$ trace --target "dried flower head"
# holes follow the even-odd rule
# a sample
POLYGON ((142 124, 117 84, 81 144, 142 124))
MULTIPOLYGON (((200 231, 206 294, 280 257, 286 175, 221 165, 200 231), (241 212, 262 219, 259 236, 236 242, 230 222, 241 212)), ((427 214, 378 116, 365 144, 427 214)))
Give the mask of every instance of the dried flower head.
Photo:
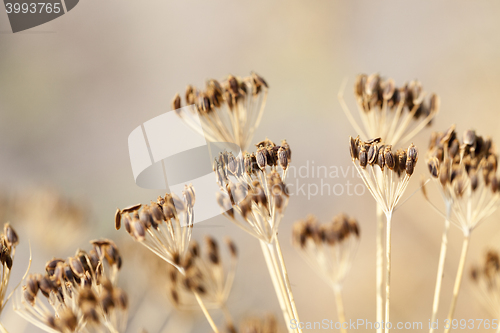
POLYGON ((481 263, 475 265, 471 268, 470 275, 473 283, 476 288, 476 294, 485 307, 494 318, 500 318, 500 256, 497 250, 488 250, 486 253, 481 263))
POLYGON ((498 158, 491 139, 481 137, 471 130, 465 131, 461 143, 455 131, 455 126, 451 126, 445 133, 437 132, 432 134, 429 151, 427 155, 427 165, 432 178, 440 190, 446 204, 449 205, 456 219, 449 219, 467 235, 476 227, 496 210, 500 204, 500 194, 499 177, 497 173, 497 162, 498 158))
POLYGON ((8 222, 4 224, 3 232, 0 236, 0 265, 1 269, 0 282, 0 315, 8 300, 6 294, 10 278, 11 271, 15 254, 16 247, 19 242, 19 238, 16 232, 8 222))
POLYGON ((246 153, 241 157, 235 157, 230 153, 223 153, 214 161, 214 170, 217 176, 217 180, 222 192, 217 194, 217 200, 223 211, 225 216, 237 225, 254 236, 268 243, 272 242, 287 205, 289 196, 285 183, 288 166, 291 161, 291 151, 285 139, 280 146, 267 139, 257 144, 257 151, 251 154, 246 153))
POLYGON ((186 261, 185 274, 180 274, 178 270, 171 266, 169 268, 170 297, 175 306, 182 309, 191 309, 198 306, 197 302, 192 292, 193 289, 199 294, 207 308, 215 308, 219 309, 225 306, 234 280, 237 260, 237 251, 235 243, 231 239, 226 239, 226 243, 229 254, 229 258, 221 256, 218 242, 212 237, 206 236, 205 240, 206 246, 201 249, 197 242, 192 241, 190 245, 186 261))
POLYGON ((385 213, 388 214, 392 213, 404 192, 414 171, 418 158, 418 149, 412 144, 405 150, 401 149, 393 152, 391 145, 384 145, 379 138, 363 142, 358 135, 357 139, 349 138, 349 148, 352 160, 358 172, 372 195, 385 213))
POLYGON ((268 314, 264 319, 256 317, 250 318, 243 320, 240 326, 240 333, 278 333, 282 331, 278 327, 277 321, 274 315, 268 314))
POLYGON ((126 293, 122 290, 116 287, 117 273, 121 265, 121 257, 116 246, 112 241, 104 239, 92 241, 93 249, 88 252, 77 250, 76 255, 65 260, 54 258, 47 262, 45 274, 30 274, 25 278, 23 287, 17 293, 14 308, 23 318, 45 331, 50 332, 108 332, 113 333, 125 331, 127 320, 128 301, 126 293))
POLYGON ((331 285, 335 287, 340 288, 349 270, 358 246, 360 233, 358 224, 356 220, 343 214, 339 214, 333 218, 331 222, 323 224, 318 223, 317 218, 311 215, 304 220, 299 221, 294 224, 292 237, 293 245, 317 273, 327 281, 331 285))
POLYGON ((52 251, 58 252, 66 250, 71 250, 78 241, 88 233, 90 223, 88 218, 89 214, 89 207, 80 200, 71 200, 65 197, 56 191, 44 189, 37 189, 24 192, 13 198, 14 217, 27 225, 24 229, 28 232, 30 240, 43 249, 48 248, 52 251))
POLYGON ((362 74, 357 76, 354 86, 354 93, 360 117, 365 128, 364 132, 354 119, 343 99, 343 92, 339 93, 339 99, 343 109, 354 128, 364 139, 376 137, 381 137, 383 141, 392 146, 408 142, 426 126, 430 124, 439 111, 439 97, 433 93, 427 98, 420 81, 412 81, 400 87, 396 86, 393 79, 385 79, 376 74, 367 75, 362 74))
POLYGON ((168 193, 163 197, 158 197, 157 202, 153 202, 149 205, 143 205, 139 204, 123 209, 117 209, 115 216, 115 226, 117 230, 123 224, 127 232, 135 239, 164 260, 173 265, 180 271, 185 263, 185 258, 191 237, 194 218, 194 212, 193 207, 195 200, 195 192, 191 184, 185 188, 183 194, 184 200, 182 200, 174 193, 170 194, 168 193))
POLYGON ((172 102, 172 107, 185 122, 195 130, 200 131, 198 123, 194 117, 194 113, 198 114, 204 134, 211 142, 229 142, 237 144, 243 150, 248 149, 254 133, 260 122, 264 109, 268 92, 268 86, 265 80, 254 72, 250 76, 241 78, 230 75, 221 82, 212 79, 207 81, 205 90, 200 90, 190 85, 186 88, 184 105, 194 105, 193 109, 180 109, 183 105, 180 95, 176 94, 172 102))

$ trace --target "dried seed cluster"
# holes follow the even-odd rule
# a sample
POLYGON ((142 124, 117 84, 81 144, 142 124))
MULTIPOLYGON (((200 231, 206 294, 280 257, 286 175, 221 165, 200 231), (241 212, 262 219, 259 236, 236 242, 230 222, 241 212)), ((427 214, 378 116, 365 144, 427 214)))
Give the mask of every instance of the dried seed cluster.
POLYGON ((3 232, 0 236, 0 265, 1 269, 0 284, 0 315, 4 307, 8 300, 6 297, 7 288, 9 283, 11 271, 15 254, 15 249, 19 242, 19 238, 16 232, 8 222, 4 224, 3 232))
POLYGON ((71 250, 77 242, 91 230, 89 218, 89 209, 86 204, 81 201, 75 200, 69 200, 56 191, 44 189, 35 189, 16 196, 12 199, 12 205, 14 206, 13 219, 25 223, 25 229, 32 243, 38 247, 47 248, 52 251, 59 252, 66 250, 71 250))
POLYGON ((498 157, 494 150, 494 146, 491 138, 484 138, 478 135, 472 130, 465 131, 461 143, 457 135, 454 125, 445 132, 436 132, 432 134, 427 160, 428 169, 432 177, 438 185, 446 201, 452 205, 453 211, 459 222, 452 221, 467 234, 488 216, 495 211, 500 203, 500 192, 499 179, 497 172, 498 157))
POLYGON ((205 242, 206 246, 202 249, 196 241, 192 241, 183 266, 184 270, 184 275, 172 266, 169 267, 170 297, 175 305, 180 308, 192 308, 197 307, 197 303, 193 296, 192 290, 196 292, 202 297, 205 305, 209 308, 220 308, 225 305, 232 286, 237 260, 237 249, 235 244, 231 239, 226 239, 227 248, 230 255, 229 260, 225 260, 221 255, 218 242, 212 236, 205 236, 205 242))
POLYGON ((471 269, 470 276, 477 289, 477 294, 487 310, 491 312, 491 315, 495 318, 500 318, 500 256, 497 250, 488 250, 486 253, 481 263, 474 265, 471 269))
POLYGON ((326 278, 327 282, 339 288, 348 272, 358 246, 360 234, 358 223, 354 218, 351 218, 344 214, 339 214, 329 223, 320 224, 315 216, 310 215, 304 220, 296 222, 293 227, 292 238, 293 244, 299 252, 320 276, 326 278))
POLYGON ((412 144, 405 150, 400 149, 393 153, 391 145, 384 145, 379 137, 368 141, 361 141, 358 135, 355 139, 349 136, 349 148, 351 157, 354 164, 370 192, 383 209, 386 214, 392 212, 407 187, 410 178, 413 174, 418 160, 418 149, 412 144))
MULTIPOLYGON (((186 88, 185 97, 185 105, 193 105, 193 111, 199 115, 204 134, 208 139, 214 142, 230 142, 235 143, 242 149, 247 149, 252 139, 255 130, 260 123, 268 93, 268 86, 265 80, 253 72, 250 76, 241 78, 230 75, 220 82, 212 79, 207 81, 205 90, 200 90, 190 85, 186 88)), ((172 102, 172 107, 185 122, 196 130, 201 130, 192 113, 180 108, 183 106, 180 95, 176 94, 172 102)))
POLYGON ((48 332, 123 332, 126 326, 128 303, 127 296, 124 291, 115 286, 118 271, 122 263, 121 257, 115 243, 111 240, 103 239, 90 242, 93 244, 93 249, 89 251, 78 250, 75 255, 66 260, 55 258, 47 262, 45 274, 31 274, 26 277, 25 282, 16 300, 15 310, 24 318, 40 328, 48 332))
POLYGON ((159 196, 156 202, 152 202, 148 205, 139 204, 123 209, 117 209, 115 216, 115 226, 117 230, 124 224, 126 230, 134 239, 142 244, 164 260, 175 266, 179 269, 182 269, 183 258, 186 254, 191 237, 194 218, 195 191, 192 185, 186 186, 183 195, 183 200, 173 193, 171 194, 167 193, 164 197, 159 196))
POLYGON ((288 202, 289 194, 284 183, 291 158, 291 150, 285 139, 280 146, 267 139, 257 143, 257 151, 253 153, 244 153, 244 157, 234 157, 232 153, 221 153, 214 163, 214 170, 217 176, 217 181, 223 193, 217 193, 217 200, 225 215, 236 224, 254 236, 266 242, 270 243, 275 235, 288 202), (242 217, 243 221, 237 217, 235 212, 242 217))
MULTIPOLYGON (((429 125, 438 112, 439 108, 439 99, 434 93, 427 98, 420 81, 411 81, 398 88, 393 79, 384 79, 378 74, 373 74, 369 75, 363 74, 357 76, 354 86, 354 93, 360 115, 365 126, 366 133, 361 131, 358 133, 365 137, 381 137, 384 141, 391 145, 396 145, 400 142, 404 143, 410 140, 427 125, 429 125)), ((360 128, 356 124, 355 128, 360 128)))
POLYGON ((249 318, 243 321, 240 326, 240 333, 278 333, 282 331, 279 330, 276 318, 272 315, 268 315, 263 318, 249 318))

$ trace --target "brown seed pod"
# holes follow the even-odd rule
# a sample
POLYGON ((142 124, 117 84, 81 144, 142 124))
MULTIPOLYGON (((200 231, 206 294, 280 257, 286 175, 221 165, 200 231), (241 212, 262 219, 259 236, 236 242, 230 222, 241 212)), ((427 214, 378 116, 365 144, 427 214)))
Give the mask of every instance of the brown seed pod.
MULTIPOLYGON (((356 143, 355 139, 353 139, 350 135, 349 140, 349 148, 351 157, 353 161, 357 159, 358 159, 359 152, 358 151, 358 146, 356 143)), ((359 139, 359 136, 358 137, 359 139)))
POLYGON ((476 134, 474 130, 468 130, 464 132, 463 139, 463 143, 466 145, 471 146, 475 145, 476 141, 476 134))
POLYGON ((175 110, 180 109, 181 107, 181 99, 179 94, 177 92, 172 101, 172 109, 175 110))
POLYGON ((406 162, 406 168, 405 170, 407 175, 410 176, 413 174, 415 166, 413 159, 409 158, 408 158, 406 162))
POLYGON ((288 156, 286 149, 282 147, 280 147, 277 154, 278 158, 278 162, 280 166, 283 170, 286 170, 288 166, 288 156))
POLYGON ((377 164, 383 172, 386 163, 384 154, 385 148, 383 145, 379 150, 377 160, 377 164))
POLYGON ((261 147, 257 150, 256 155, 256 160, 258 167, 262 170, 264 170, 267 164, 267 150, 263 147, 261 147))
POLYGON ((75 276, 82 278, 85 276, 85 272, 82 264, 81 264, 80 260, 76 259, 77 258, 70 257, 68 260, 69 265, 75 276))
POLYGON ((368 160, 368 164, 373 165, 375 164, 377 160, 379 147, 378 146, 376 143, 373 143, 370 147, 368 151, 368 155, 367 156, 368 160))
POLYGON ((389 79, 385 81, 383 92, 383 99, 387 101, 388 100, 389 100, 393 97, 396 87, 395 88, 395 83, 393 79, 389 79))
POLYGON ((393 170, 395 166, 395 161, 394 156, 391 150, 391 146, 386 146, 384 152, 384 157, 386 165, 390 170, 393 170))
POLYGON ((4 226, 4 232, 5 240, 9 248, 11 248, 15 246, 19 243, 19 238, 17 234, 10 224, 9 223, 5 223, 4 226))
POLYGON ((414 144, 413 143, 409 146, 407 154, 409 159, 411 159, 414 163, 415 165, 418 160, 418 151, 414 144))
POLYGON ((364 145, 361 145, 359 151, 359 163, 362 168, 365 168, 367 164, 368 158, 366 149, 364 145))
POLYGON ((118 230, 121 228, 121 212, 119 208, 118 207, 115 213, 115 229, 118 230))
POLYGON ((439 162, 437 158, 435 156, 428 161, 428 168, 430 173, 432 177, 437 178, 439 175, 439 162))

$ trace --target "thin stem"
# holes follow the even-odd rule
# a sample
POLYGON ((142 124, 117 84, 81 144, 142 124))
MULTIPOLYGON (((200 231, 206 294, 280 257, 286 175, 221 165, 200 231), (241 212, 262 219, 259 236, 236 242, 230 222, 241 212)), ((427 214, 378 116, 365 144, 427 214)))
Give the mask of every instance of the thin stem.
MULTIPOLYGON (((460 289, 462 279, 465 265, 465 261, 469 245, 470 235, 471 234, 467 233, 464 238, 460 260, 456 277, 451 304, 449 312, 448 317, 450 324, 453 318, 457 300, 460 289)), ((448 333, 450 330, 451 325, 443 332, 448 333)))
MULTIPOLYGON (((278 257, 285 283, 286 289, 293 313, 293 319, 297 320, 296 321, 296 322, 300 322, 298 315, 294 298, 291 287, 284 259, 282 253, 280 245, 278 239, 277 234, 276 234, 274 243, 278 257)), ((299 327, 298 331, 302 333, 302 331, 299 327)))
POLYGON ((193 294, 195 295, 197 301, 212 329, 215 333, 219 333, 218 329, 213 320, 206 307, 201 299, 201 298, 197 292, 193 290, 193 294))
POLYGON ((392 211, 386 213, 387 222, 386 229, 386 273, 385 282, 386 286, 385 305, 385 333, 389 332, 388 324, 390 321, 390 286, 391 264, 391 229, 392 211))
MULTIPOLYGON (((383 298, 382 294, 383 284, 383 266, 384 262, 383 255, 383 234, 384 230, 383 211, 381 206, 377 203, 377 222, 376 245, 376 318, 378 323, 382 322, 384 317, 383 308, 383 298)), ((380 324, 377 330, 378 333, 382 333, 382 328, 380 324)))
POLYGON ((290 321, 291 320, 288 308, 285 302, 283 289, 279 282, 278 275, 276 271, 276 268, 273 263, 269 249, 266 242, 260 240, 260 242, 263 253, 274 288, 282 311, 285 322, 287 328, 289 333, 293 333, 296 331, 291 328, 290 321))
POLYGON ((345 313, 344 308, 343 301, 341 293, 341 290, 340 286, 334 286, 333 288, 335 296, 337 309, 338 317, 339 321, 341 325, 339 330, 343 333, 347 333, 347 331, 344 327, 343 325, 346 321, 345 313))
POLYGON ((8 332, 4 326, 0 323, 0 332, 4 333, 8 333, 8 332))
POLYGON ((227 308, 226 304, 223 304, 221 307, 226 323, 226 327, 231 331, 229 332, 235 332, 235 329, 233 320, 231 315, 228 309, 227 308))
MULTIPOLYGON (((446 216, 442 239, 438 268, 435 289, 431 320, 432 324, 436 319, 439 306, 440 295, 444 273, 444 268, 447 250, 448 238, 448 233, 450 225, 450 220, 449 222, 451 211, 452 203, 448 202, 446 205, 446 216)), ((430 333, 434 332, 434 329, 431 324, 430 333)))

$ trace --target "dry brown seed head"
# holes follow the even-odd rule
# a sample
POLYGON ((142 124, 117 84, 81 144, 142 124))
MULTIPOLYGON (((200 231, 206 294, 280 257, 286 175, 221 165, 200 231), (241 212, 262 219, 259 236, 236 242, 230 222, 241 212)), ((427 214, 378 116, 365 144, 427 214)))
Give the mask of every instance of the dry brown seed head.
POLYGON ((172 109, 175 110, 180 109, 181 107, 181 99, 179 94, 177 92, 172 101, 172 109))
POLYGON ((384 170, 385 165, 386 163, 384 153, 385 148, 383 145, 379 150, 377 160, 377 165, 381 168, 379 169, 384 170))
POLYGON ((367 164, 368 158, 366 149, 364 145, 363 144, 360 146, 359 153, 359 163, 362 168, 365 168, 367 164))
POLYGON ((476 135, 474 130, 468 130, 464 132, 463 139, 463 143, 466 145, 471 146, 475 145, 476 141, 476 135))
MULTIPOLYGON (((163 211, 162 215, 167 221, 175 218, 177 214, 176 211, 176 207, 175 207, 169 202, 165 202, 163 205, 163 211)), ((159 209, 158 210, 159 212, 159 209)))
POLYGON ((451 159, 453 159, 457 156, 458 156, 460 149, 460 144, 458 140, 459 139, 454 139, 451 143, 448 149, 448 153, 451 159))
POLYGON ((368 159, 367 162, 368 164, 373 165, 376 163, 378 155, 379 148, 377 144, 375 143, 373 143, 370 147, 368 151, 367 158, 368 159))
POLYGON ((388 100, 389 100, 393 97, 396 87, 395 88, 395 83, 393 79, 389 79, 385 81, 383 92, 383 99, 387 101, 388 100))
POLYGON ((367 76, 366 74, 359 74, 358 76, 357 74, 356 80, 354 86, 354 93, 357 98, 361 98, 363 96, 365 88, 367 76))
POLYGON ((59 262, 64 263, 64 259, 54 258, 52 259, 46 263, 45 268, 46 271, 49 276, 52 276, 56 267, 59 262))
POLYGON ((261 147, 257 149, 256 156, 256 160, 258 167, 262 170, 264 170, 267 164, 267 151, 265 148, 261 147))
POLYGON ((145 240, 146 233, 146 229, 144 225, 142 224, 140 220, 136 219, 133 220, 131 224, 132 231, 132 235, 136 240, 140 242, 145 240))
POLYGON ((19 243, 19 239, 17 234, 10 224, 9 223, 5 223, 7 224, 4 224, 4 232, 5 240, 9 248, 11 248, 19 243))
POLYGON ((286 148, 280 147, 278 151, 278 160, 280 167, 284 170, 286 170, 288 166, 288 160, 286 148))
POLYGON ((36 297, 36 293, 34 296, 27 288, 27 286, 24 286, 22 287, 24 299, 32 306, 34 306, 36 297))
POLYGON ((391 146, 386 146, 384 152, 384 157, 386 165, 390 170, 393 170, 395 166, 395 159, 393 154, 391 150, 391 146))
POLYGON ((437 158, 435 156, 428 161, 428 168, 430 173, 432 177, 437 178, 439 175, 439 162, 437 158))
POLYGON ((408 158, 412 160, 415 164, 418 160, 418 151, 414 144, 413 143, 409 146, 408 151, 408 158))
POLYGON ((415 166, 413 159, 407 157, 406 166, 405 170, 407 175, 410 176, 413 174, 415 166))
POLYGON ((115 229, 118 230, 121 228, 121 212, 119 208, 118 207, 115 213, 115 229))
POLYGON ((365 87, 365 92, 368 96, 377 95, 380 88, 380 78, 379 74, 375 73, 367 77, 365 87))
POLYGON ((122 213, 131 213, 137 211, 141 208, 142 204, 138 203, 140 204, 134 204, 136 205, 129 206, 121 210, 122 213))
POLYGON ((358 151, 358 146, 356 143, 355 139, 350 136, 349 137, 349 148, 351 157, 353 161, 357 159, 358 159, 359 152, 358 151))
POLYGON ((83 266, 79 260, 73 257, 69 257, 68 260, 69 265, 74 274, 75 275, 80 278, 82 278, 85 276, 85 272, 83 266))
POLYGON ((292 154, 291 149, 289 145, 286 140, 287 139, 283 139, 281 144, 281 148, 282 147, 286 150, 287 154, 288 162, 289 163, 292 161, 291 156, 292 154))

